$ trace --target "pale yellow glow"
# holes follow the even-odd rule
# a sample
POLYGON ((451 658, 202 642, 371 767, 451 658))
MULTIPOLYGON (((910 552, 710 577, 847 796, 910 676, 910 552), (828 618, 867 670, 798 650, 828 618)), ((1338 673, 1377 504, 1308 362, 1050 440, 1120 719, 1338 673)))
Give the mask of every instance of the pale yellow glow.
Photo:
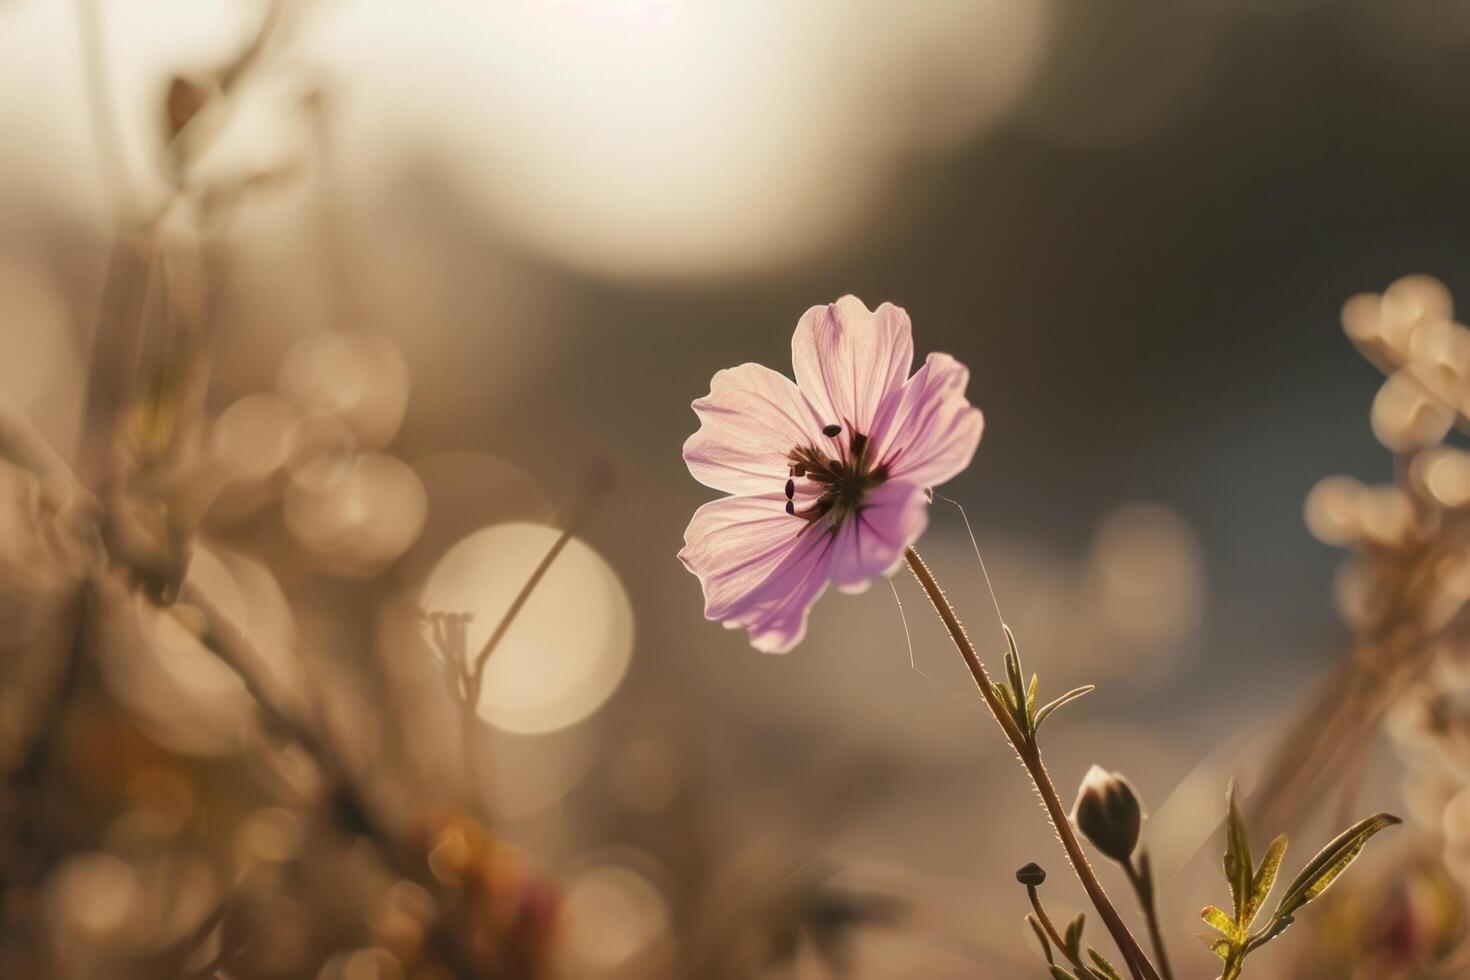
POLYGON ((592 3, 515 0, 499 3, 437 3, 430 18, 417 6, 384 0, 335 9, 322 18, 311 42, 353 86, 360 109, 347 139, 366 145, 404 134, 435 148, 449 170, 484 204, 498 229, 565 262, 609 274, 639 277, 688 276, 771 268, 840 244, 870 217, 900 159, 970 138, 1012 105, 1040 62, 1051 18, 1048 0, 913 5, 869 0, 744 0, 738 3, 592 3))
POLYGON ((591 869, 578 876, 569 887, 565 898, 566 938, 570 957, 583 969, 600 976, 623 966, 653 946, 667 933, 670 924, 667 906, 658 889, 643 876, 626 867, 610 864, 591 869))
MULTIPOLYGON (((356 187, 391 184, 408 159, 439 162, 484 210, 497 232, 573 266, 624 277, 710 276, 770 269, 841 246, 878 217, 899 166, 919 154, 943 153, 976 136, 1012 109, 1040 67, 1050 38, 1053 0, 971 0, 965 3, 898 4, 880 0, 743 0, 724 3, 647 0, 440 0, 430 7, 398 0, 362 0, 349 4, 298 5, 299 25, 288 38, 287 88, 326 78, 343 92, 340 154, 356 187)), ((89 126, 73 3, 12 3, 0 8, 0 83, 0 113, 12 123, 0 172, 57 192, 66 206, 104 215, 109 181, 89 126)), ((220 2, 120 0, 101 4, 109 106, 119 117, 124 171, 135 194, 154 199, 166 188, 159 164, 159 103, 171 72, 197 73, 224 61, 254 27, 257 6, 220 2)), ((265 79, 227 123, 248 130, 249 139, 229 139, 203 163, 209 176, 272 169, 292 159, 289 99, 265 90, 282 79, 265 79)))

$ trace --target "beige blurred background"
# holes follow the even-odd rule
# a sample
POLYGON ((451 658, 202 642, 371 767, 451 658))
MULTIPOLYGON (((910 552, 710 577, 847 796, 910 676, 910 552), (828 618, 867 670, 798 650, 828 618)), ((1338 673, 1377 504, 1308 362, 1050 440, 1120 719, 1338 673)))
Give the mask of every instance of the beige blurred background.
MULTIPOLYGON (((766 657, 702 617, 698 584, 674 560, 691 511, 711 495, 686 473, 678 452, 714 370, 751 359, 787 370, 789 333, 803 309, 849 292, 909 309, 919 351, 947 350, 968 364, 988 428, 974 467, 942 492, 964 504, 1006 618, 1048 687, 1101 686, 1048 731, 1049 763, 1065 795, 1092 762, 1129 773, 1152 811, 1149 832, 1180 973, 1207 976, 1213 958, 1192 939, 1199 906, 1222 898, 1215 823, 1228 779, 1259 774, 1282 723, 1347 647, 1332 604, 1335 554, 1312 540, 1301 521, 1306 492, 1330 471, 1384 479, 1392 469, 1366 422, 1378 375, 1344 342, 1336 317, 1347 296, 1423 271, 1464 292, 1470 137, 1462 119, 1470 13, 1452 4, 1292 2, 689 2, 685 0, 287 1, 251 71, 196 116, 187 193, 170 185, 164 105, 172 78, 204 78, 245 46, 271 8, 245 0, 0 0, 0 386, 68 459, 87 453, 86 393, 98 358, 161 364, 180 308, 207 338, 209 381, 199 445, 202 524, 188 576, 214 584, 284 678, 317 686, 360 761, 397 755, 417 801, 448 804, 464 792, 461 730, 443 688, 443 656, 416 611, 471 613, 467 642, 477 648, 556 535, 590 467, 610 463, 615 479, 505 638, 477 704, 485 741, 473 767, 488 823, 559 884, 572 977, 718 976, 700 960, 760 904, 810 880, 903 899, 903 926, 859 932, 851 977, 1037 976, 1013 869, 1039 860, 1059 915, 1083 904, 1031 794, 911 580, 885 587, 820 602, 806 642, 788 657, 766 657), (146 255, 194 256, 156 274, 112 246, 146 225, 146 255), (108 346, 119 288, 134 319, 126 344, 108 346)), ((187 781, 236 754, 250 699, 175 617, 138 611, 149 646, 99 656, 97 684, 187 781)), ((1004 641, 960 510, 941 499, 922 547, 994 662, 1004 641)), ((305 943, 274 976, 391 976, 393 967, 305 943)), ((1402 809, 1397 760, 1376 747, 1358 809, 1402 809)), ((100 844, 73 875, 126 892, 100 844)), ((775 975, 824 977, 832 967, 803 947, 775 975)), ((1329 830, 1319 820, 1302 829, 1304 853, 1329 830)), ((230 878, 206 861, 215 896, 230 878)))

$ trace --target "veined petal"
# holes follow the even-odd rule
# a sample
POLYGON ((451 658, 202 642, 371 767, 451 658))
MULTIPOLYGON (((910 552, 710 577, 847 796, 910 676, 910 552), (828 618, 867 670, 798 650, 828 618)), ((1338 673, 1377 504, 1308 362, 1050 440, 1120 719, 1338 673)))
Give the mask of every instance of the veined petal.
POLYGON ((890 481, 869 492, 857 513, 847 517, 838 530, 830 573, 835 584, 844 592, 860 592, 865 590, 874 578, 891 574, 903 560, 904 552, 926 529, 928 517, 928 501, 923 486, 890 481))
POLYGON ((684 444, 683 457, 693 477, 707 486, 732 494, 759 494, 779 490, 788 475, 787 455, 795 446, 812 444, 821 438, 822 423, 816 410, 791 380, 764 365, 749 363, 715 373, 709 394, 692 403, 702 425, 684 444))
POLYGON ((910 319, 905 311, 886 302, 872 312, 855 296, 845 296, 833 304, 811 307, 799 321, 792 341, 794 373, 799 386, 826 422, 850 426, 867 435, 886 398, 902 386, 912 365, 913 351, 910 319))
POLYGON ((765 652, 785 653, 804 637, 809 609, 828 585, 834 537, 800 518, 785 514, 786 497, 780 493, 722 498, 698 508, 688 527, 679 560, 700 579, 706 601, 705 616, 723 622, 726 627, 748 630, 752 645, 765 652))
POLYGON ((924 364, 882 408, 871 436, 875 459, 888 465, 891 478, 925 488, 936 486, 958 475, 972 460, 983 432, 983 416, 964 396, 969 377, 968 368, 947 354, 931 353, 924 364))

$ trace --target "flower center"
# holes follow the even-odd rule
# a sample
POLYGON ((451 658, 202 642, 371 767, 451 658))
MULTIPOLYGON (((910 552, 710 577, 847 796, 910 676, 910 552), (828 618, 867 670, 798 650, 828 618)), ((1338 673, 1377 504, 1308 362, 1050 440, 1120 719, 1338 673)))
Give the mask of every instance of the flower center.
POLYGON ((842 437, 844 430, 839 424, 824 426, 823 435, 835 441, 836 455, 813 444, 794 447, 787 455, 790 475, 785 487, 787 513, 799 517, 813 525, 825 518, 829 519, 828 526, 834 533, 848 516, 859 513, 867 493, 887 480, 889 474, 887 464, 875 465, 868 452, 869 447, 866 435, 854 431, 844 443, 842 437), (810 480, 820 493, 810 506, 798 510, 794 499, 798 482, 810 480))

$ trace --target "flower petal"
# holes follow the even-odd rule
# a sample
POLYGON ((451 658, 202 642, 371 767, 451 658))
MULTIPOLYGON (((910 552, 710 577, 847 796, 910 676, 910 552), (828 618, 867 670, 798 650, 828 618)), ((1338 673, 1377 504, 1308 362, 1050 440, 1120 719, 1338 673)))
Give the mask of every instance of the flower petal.
POLYGON ((969 403, 964 394, 969 378, 968 368, 947 354, 931 353, 921 368, 881 409, 871 437, 875 460, 888 464, 891 478, 926 488, 936 486, 956 476, 971 463, 983 431, 983 415, 969 403))
POLYGON ((787 454, 798 445, 811 444, 822 438, 820 416, 793 381, 763 365, 749 363, 715 373, 709 394, 692 405, 702 425, 684 444, 683 456, 693 477, 707 486, 736 495, 774 492, 784 485, 788 471, 787 454))
POLYGON ((891 481, 872 490, 865 499, 858 513, 845 519, 838 531, 830 572, 831 577, 841 590, 848 592, 864 592, 874 578, 891 574, 903 560, 904 552, 926 529, 928 517, 928 500, 923 487, 891 481))
POLYGON ((802 519, 786 514, 784 493, 722 498, 698 508, 685 534, 685 546, 679 553, 680 561, 701 580, 706 602, 705 617, 722 621, 727 628, 745 628, 753 646, 767 653, 785 653, 804 636, 809 609, 828 585, 834 537, 802 519))
POLYGON ((867 435, 884 400, 901 387, 912 365, 913 351, 910 320, 905 311, 886 302, 871 312, 857 297, 846 296, 829 305, 812 307, 800 320, 792 339, 794 375, 799 386, 826 422, 850 426, 867 435))

